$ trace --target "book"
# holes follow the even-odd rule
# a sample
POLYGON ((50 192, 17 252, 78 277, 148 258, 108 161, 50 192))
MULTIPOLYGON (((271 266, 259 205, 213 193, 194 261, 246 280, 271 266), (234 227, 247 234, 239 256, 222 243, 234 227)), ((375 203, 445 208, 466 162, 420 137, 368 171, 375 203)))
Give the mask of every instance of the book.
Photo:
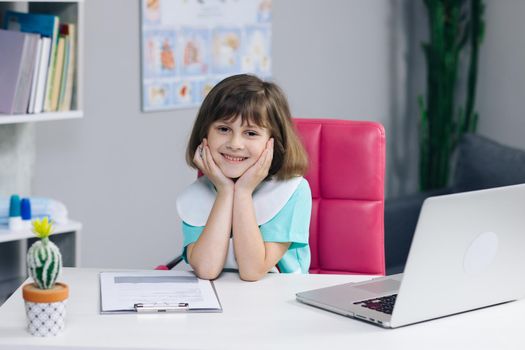
POLYGON ((31 88, 31 84, 34 67, 36 51, 39 39, 37 35, 5 30, 0 30, 0 61, 0 113, 15 114, 27 113, 31 88))
POLYGON ((65 36, 60 35, 58 39, 58 43, 57 47, 56 54, 55 66, 52 72, 53 76, 51 86, 51 99, 49 107, 46 111, 58 111, 58 101, 60 92, 60 88, 64 63, 65 49, 65 36))
POLYGON ((34 104, 34 106, 31 112, 34 113, 40 113, 43 111, 43 107, 45 95, 45 91, 47 79, 49 62, 51 47, 51 38, 47 37, 41 37, 42 45, 42 53, 40 57, 37 82, 36 93, 34 104))
POLYGON ((39 74, 41 54, 42 54, 42 42, 41 38, 38 38, 34 64, 34 70, 32 76, 31 89, 28 108, 27 113, 34 113, 34 108, 36 96, 37 82, 39 74))
POLYGON ((17 94, 16 105, 16 109, 15 113, 27 114, 30 100, 31 86, 33 78, 36 63, 35 58, 37 51, 39 36, 34 34, 25 34, 27 38, 27 50, 24 55, 23 62, 23 67, 19 89, 20 89, 20 93, 17 94))
POLYGON ((27 114, 29 107, 30 99, 33 77, 36 65, 35 56, 37 55, 37 51, 39 39, 39 35, 33 34, 25 34, 27 37, 27 42, 28 46, 23 61, 23 72, 22 77, 19 88, 21 93, 17 94, 16 107, 16 113, 27 114))
MULTIPOLYGON (((64 53, 63 66, 61 76, 60 86, 59 91, 57 105, 57 111, 61 111, 63 101, 65 96, 65 92, 67 76, 69 67, 70 44, 70 40, 68 35, 64 35, 64 53)), ((62 24, 61 26, 61 33, 62 31, 62 24)))
POLYGON ((65 49, 65 59, 59 98, 58 109, 60 111, 67 111, 71 110, 71 105, 74 81, 75 71, 76 32, 76 28, 74 24, 65 23, 61 25, 61 34, 65 36, 66 40, 65 49))
POLYGON ((43 36, 51 38, 51 45, 50 56, 48 64, 48 71, 46 79, 46 86, 44 100, 44 110, 50 111, 51 97, 51 87, 54 75, 53 70, 54 72, 57 45, 59 30, 59 18, 56 16, 44 14, 26 13, 11 11, 7 11, 5 17, 5 28, 8 29, 29 33, 37 33, 43 36))

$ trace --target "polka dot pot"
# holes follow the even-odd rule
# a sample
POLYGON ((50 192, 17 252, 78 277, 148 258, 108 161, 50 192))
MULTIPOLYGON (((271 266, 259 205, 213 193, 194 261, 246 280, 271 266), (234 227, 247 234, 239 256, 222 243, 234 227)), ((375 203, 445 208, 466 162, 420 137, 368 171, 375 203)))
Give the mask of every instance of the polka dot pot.
POLYGON ((25 302, 25 306, 28 323, 28 329, 29 333, 35 336, 45 337, 50 336, 55 336, 64 330, 65 326, 66 312, 66 304, 68 296, 68 286, 62 283, 56 283, 54 287, 50 289, 40 289, 34 284, 26 284, 23 288, 23 295, 25 302))
POLYGON ((65 323, 66 310, 65 307, 66 301, 61 302, 47 303, 41 303, 25 302, 26 313, 28 318, 28 330, 30 334, 43 337, 50 336, 56 336, 64 329, 65 323))

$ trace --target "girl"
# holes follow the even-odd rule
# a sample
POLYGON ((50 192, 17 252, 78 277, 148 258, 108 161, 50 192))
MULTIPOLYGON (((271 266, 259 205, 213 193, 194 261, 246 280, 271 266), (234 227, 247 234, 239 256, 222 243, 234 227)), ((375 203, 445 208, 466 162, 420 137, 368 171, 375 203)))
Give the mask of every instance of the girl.
POLYGON ((177 209, 183 221, 184 258, 191 266, 198 277, 205 279, 215 279, 225 267, 238 269, 241 279, 254 282, 276 267, 282 272, 308 273, 310 254, 308 242, 311 207, 311 192, 307 182, 302 176, 307 170, 307 155, 294 130, 287 101, 282 91, 273 83, 265 82, 254 76, 241 74, 224 79, 211 90, 201 105, 188 144, 186 158, 189 165, 197 169, 204 175, 187 188, 177 199, 177 209))

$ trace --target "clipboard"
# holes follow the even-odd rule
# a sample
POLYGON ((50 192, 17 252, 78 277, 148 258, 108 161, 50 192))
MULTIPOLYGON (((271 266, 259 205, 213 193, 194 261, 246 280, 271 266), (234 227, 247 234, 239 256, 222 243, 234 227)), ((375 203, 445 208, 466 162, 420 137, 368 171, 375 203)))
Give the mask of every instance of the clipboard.
POLYGON ((99 275, 100 289, 100 314, 142 313, 212 312, 222 312, 222 307, 212 281, 197 278, 192 272, 184 271, 165 271, 150 270, 146 271, 102 272, 99 275))

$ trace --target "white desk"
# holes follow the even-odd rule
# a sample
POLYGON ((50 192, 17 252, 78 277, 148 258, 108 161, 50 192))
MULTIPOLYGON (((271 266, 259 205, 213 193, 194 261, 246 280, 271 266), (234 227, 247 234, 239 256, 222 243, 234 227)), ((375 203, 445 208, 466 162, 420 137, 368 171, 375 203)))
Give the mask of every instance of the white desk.
POLYGON ((53 338, 34 338, 25 331, 26 318, 20 288, 0 309, 0 349, 28 349, 39 347, 58 349, 88 348, 109 349, 252 349, 256 348, 317 349, 426 349, 523 349, 525 342, 525 301, 519 301, 392 330, 388 330, 311 307, 295 301, 295 292, 365 279, 365 276, 271 274, 256 283, 241 282, 235 273, 225 273, 214 283, 224 309, 224 313, 193 314, 99 315, 99 294, 98 269, 65 269, 62 279, 70 285, 71 291, 67 312, 66 329, 60 336, 53 338))

